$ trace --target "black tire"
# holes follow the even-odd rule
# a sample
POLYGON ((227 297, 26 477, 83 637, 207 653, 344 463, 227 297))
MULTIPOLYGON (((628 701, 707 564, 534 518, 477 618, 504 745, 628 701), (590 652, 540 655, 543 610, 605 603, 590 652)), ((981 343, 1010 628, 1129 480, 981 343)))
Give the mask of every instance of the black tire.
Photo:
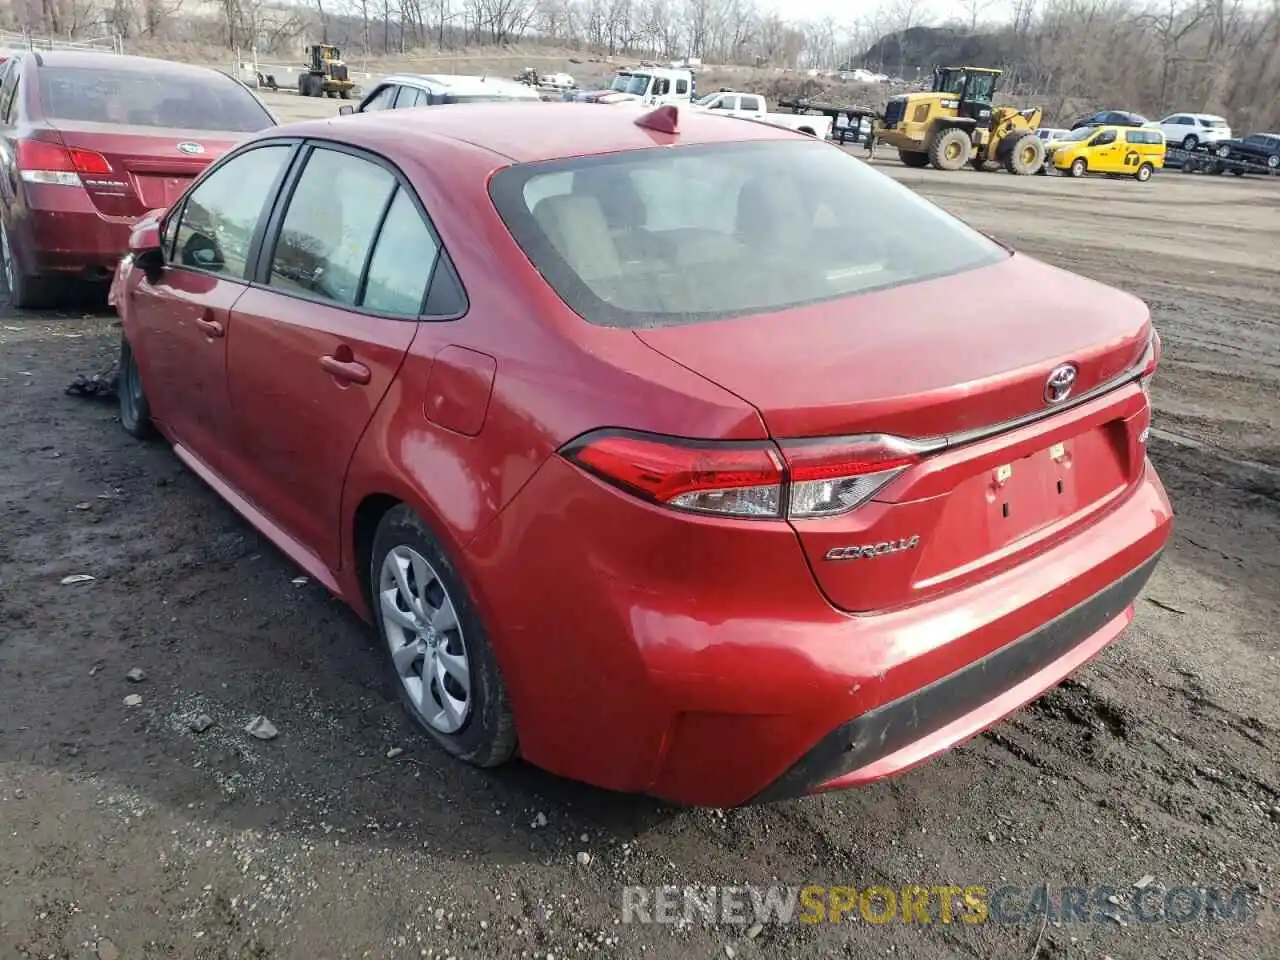
POLYGON ((392 682, 412 721, 450 754, 479 768, 495 767, 511 759, 517 751, 516 729, 502 675, 471 596, 437 538, 419 516, 403 504, 393 508, 381 519, 374 537, 368 578, 370 602, 392 682), (469 663, 468 713, 457 731, 445 734, 431 726, 412 700, 392 660, 390 642, 379 595, 381 570, 389 554, 399 546, 413 550, 429 563, 455 610, 457 629, 441 634, 449 644, 459 643, 469 663))
POLYGON ((913 168, 922 168, 928 165, 930 161, 927 153, 907 150, 900 148, 898 150, 899 159, 905 166, 913 168))
POLYGON ((309 74, 301 74, 298 79, 298 94, 303 97, 309 96, 309 74))
POLYGON ((797 132, 813 137, 816 137, 816 132, 813 128, 806 126, 801 127, 797 128, 797 132))
POLYGON ((1182 148, 1185 150, 1195 150, 1199 143, 1198 138, 1195 134, 1190 134, 1186 136, 1182 142, 1182 148))
POLYGON ((52 284, 44 278, 23 273, 20 268, 17 258, 13 251, 6 226, 0 220, 0 257, 6 289, 11 306, 16 309, 39 309, 51 306, 54 300, 52 284))
POLYGON ((1243 176, 1245 171, 1240 168, 1233 168, 1231 171, 1232 174, 1238 177, 1243 176))
POLYGON ((345 100, 350 99, 351 93, 349 88, 343 87, 339 92, 340 98, 345 100))
POLYGON ((987 172, 991 169, 985 157, 977 157, 969 160, 969 166, 977 172, 987 172))
POLYGON ((964 130, 957 128, 948 128, 935 136, 929 146, 928 153, 929 162, 938 170, 953 171, 961 169, 969 160, 972 153, 972 142, 969 136, 964 130))
POLYGON ((1083 177, 1087 171, 1087 162, 1082 158, 1078 158, 1072 162, 1069 169, 1070 175, 1075 178, 1083 177))
POLYGON ((121 424, 126 432, 138 439, 148 439, 156 435, 151 417, 149 403, 146 397, 137 363, 127 339, 122 335, 121 339, 117 389, 121 424))
POLYGON ((1153 166, 1149 163, 1142 163, 1139 167, 1134 176, 1140 182, 1146 182, 1150 179, 1154 172, 1153 166))
POLYGON ((1022 176, 1035 174, 1045 163, 1043 144, 1034 132, 1028 131, 1021 134, 1012 134, 1001 141, 998 150, 1005 168, 1010 174, 1022 176))

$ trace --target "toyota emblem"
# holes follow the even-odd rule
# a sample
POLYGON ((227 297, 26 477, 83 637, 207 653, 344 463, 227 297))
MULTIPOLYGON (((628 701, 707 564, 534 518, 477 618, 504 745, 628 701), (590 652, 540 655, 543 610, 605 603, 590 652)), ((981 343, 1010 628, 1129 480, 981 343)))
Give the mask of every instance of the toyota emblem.
POLYGON ((1078 372, 1075 364, 1063 364, 1053 369, 1046 380, 1044 391, 1044 397, 1047 404, 1056 404, 1066 400, 1071 393, 1077 379, 1078 372))
POLYGON ((188 155, 198 155, 204 153, 204 147, 200 144, 195 142, 187 141, 177 143, 177 149, 181 152, 188 155))

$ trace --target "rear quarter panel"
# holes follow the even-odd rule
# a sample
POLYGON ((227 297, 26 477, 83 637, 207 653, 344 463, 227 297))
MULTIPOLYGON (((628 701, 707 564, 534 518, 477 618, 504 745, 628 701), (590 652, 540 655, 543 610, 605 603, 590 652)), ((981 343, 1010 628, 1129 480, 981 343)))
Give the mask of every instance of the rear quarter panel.
POLYGON ((628 426, 673 434, 758 438, 768 435, 754 408, 701 377, 652 352, 629 331, 590 325, 569 311, 533 267, 499 218, 487 191, 488 176, 502 164, 493 154, 462 143, 425 158, 391 156, 413 183, 456 267, 470 302, 465 315, 453 320, 423 321, 398 376, 362 437, 348 471, 343 498, 343 571, 347 596, 360 597, 354 534, 357 512, 365 499, 383 494, 410 504, 440 537, 484 610, 483 586, 468 576, 467 547, 559 447, 582 432, 602 426, 628 426), (445 351, 457 357, 460 351, 492 358, 493 381, 483 419, 462 433, 431 421, 427 405, 440 380, 433 380, 433 368, 445 351))

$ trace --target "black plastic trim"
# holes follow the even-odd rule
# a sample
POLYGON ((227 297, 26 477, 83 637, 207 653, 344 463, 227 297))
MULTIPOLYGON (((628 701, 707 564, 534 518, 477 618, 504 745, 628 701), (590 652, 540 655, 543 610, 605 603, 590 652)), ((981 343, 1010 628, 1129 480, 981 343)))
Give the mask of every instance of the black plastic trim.
POLYGON ((1139 595, 1162 556, 1158 552, 1142 564, 1090 598, 1020 638, 957 671, 899 699, 873 709, 837 727, 815 745, 799 761, 750 802, 765 803, 803 796, 835 778, 869 765, 934 732, 992 700, 1070 652, 1125 610, 1139 595))

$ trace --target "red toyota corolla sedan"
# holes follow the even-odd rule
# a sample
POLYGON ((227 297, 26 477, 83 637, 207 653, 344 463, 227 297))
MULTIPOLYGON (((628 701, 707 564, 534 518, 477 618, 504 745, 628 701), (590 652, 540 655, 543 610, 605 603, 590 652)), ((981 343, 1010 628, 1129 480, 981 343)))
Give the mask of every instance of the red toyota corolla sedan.
POLYGON ((18 52, 0 67, 0 263, 14 307, 44 307, 56 299, 59 285, 72 280, 109 281, 136 219, 151 209, 173 203, 200 172, 247 134, 275 125, 275 120, 253 93, 230 77, 211 69, 148 58, 79 51, 18 52))
POLYGON ((177 204, 138 223, 112 290, 123 320, 120 417, 131 434, 158 428, 184 461, 309 574, 376 623, 396 686, 414 720, 450 753, 483 767, 521 756, 563 776, 692 804, 729 806, 858 785, 901 771, 970 737, 1058 682, 1120 635, 1171 531, 1171 507, 1145 452, 1159 340, 1140 300, 1007 250, 836 147, 766 124, 702 114, 549 104, 386 112, 278 127, 241 145, 203 175, 177 204), (1068 324, 1025 309, 1020 290, 1077 305, 1068 324))

